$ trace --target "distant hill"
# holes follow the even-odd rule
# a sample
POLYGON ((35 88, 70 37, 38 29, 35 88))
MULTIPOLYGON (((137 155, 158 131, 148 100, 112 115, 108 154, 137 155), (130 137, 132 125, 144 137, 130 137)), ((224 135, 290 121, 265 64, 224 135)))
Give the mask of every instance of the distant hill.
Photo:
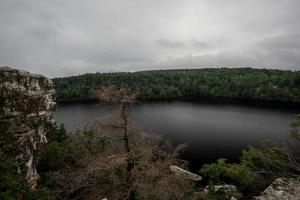
POLYGON ((90 94, 92 90, 101 86, 114 85, 119 88, 123 87, 139 93, 139 100, 161 100, 185 98, 199 98, 203 97, 208 98, 246 99, 255 100, 290 102, 300 102, 300 71, 288 71, 268 69, 236 68, 207 68, 205 69, 189 69, 167 70, 144 71, 129 73, 130 72, 107 73, 90 73, 82 75, 62 78, 55 78, 53 79, 57 93, 57 102, 62 103, 94 100, 90 94))

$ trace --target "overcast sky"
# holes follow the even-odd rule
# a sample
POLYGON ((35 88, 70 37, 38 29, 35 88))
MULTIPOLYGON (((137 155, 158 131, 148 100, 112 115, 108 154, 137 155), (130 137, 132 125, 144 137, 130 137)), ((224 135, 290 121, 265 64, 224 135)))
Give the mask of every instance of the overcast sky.
POLYGON ((300 70, 300 0, 294 0, 80 0, 0 0, 0 65, 6 65, 53 77, 81 74, 86 72, 131 71, 155 69, 220 67, 229 67, 244 66, 300 70))

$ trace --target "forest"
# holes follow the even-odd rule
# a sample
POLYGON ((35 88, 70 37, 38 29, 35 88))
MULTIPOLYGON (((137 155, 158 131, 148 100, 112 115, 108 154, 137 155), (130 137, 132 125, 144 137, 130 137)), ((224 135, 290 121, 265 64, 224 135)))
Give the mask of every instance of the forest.
POLYGON ((208 68, 206 69, 188 69, 166 70, 145 71, 135 72, 96 73, 90 73, 77 76, 58 78, 53 78, 57 95, 57 102, 62 103, 95 100, 90 92, 102 86, 109 86, 113 85, 117 88, 125 88, 133 92, 138 94, 138 99, 143 101, 150 100, 165 100, 191 98, 203 98, 216 99, 220 98, 229 99, 241 99, 300 103, 300 71, 290 71, 266 69, 238 68, 208 68))

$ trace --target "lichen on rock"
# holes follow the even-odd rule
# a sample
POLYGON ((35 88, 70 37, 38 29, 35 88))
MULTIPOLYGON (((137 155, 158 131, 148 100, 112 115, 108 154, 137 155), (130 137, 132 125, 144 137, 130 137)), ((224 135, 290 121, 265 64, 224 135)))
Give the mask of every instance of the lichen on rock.
POLYGON ((7 67, 0 67, 0 131, 1 129, 0 141, 1 150, 9 152, 11 154, 15 154, 17 160, 21 162, 26 161, 26 168, 17 170, 21 173, 24 173, 29 185, 34 188, 39 177, 36 169, 36 165, 47 141, 46 133, 52 122, 52 114, 56 107, 56 104, 54 100, 55 91, 51 80, 41 75, 31 74, 27 72, 7 67), (10 145, 1 144, 6 142, 9 141, 10 145))

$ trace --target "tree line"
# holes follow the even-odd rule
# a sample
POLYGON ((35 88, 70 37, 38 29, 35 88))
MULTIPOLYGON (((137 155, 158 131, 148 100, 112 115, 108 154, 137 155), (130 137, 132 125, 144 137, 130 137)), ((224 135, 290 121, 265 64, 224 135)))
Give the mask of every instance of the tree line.
POLYGON ((167 100, 185 98, 211 98, 216 99, 220 98, 231 99, 241 99, 270 101, 289 102, 300 103, 300 71, 291 71, 268 69, 236 68, 207 68, 205 69, 189 69, 167 70, 142 71, 138 72, 94 73, 90 73, 77 76, 58 78, 53 78, 57 95, 57 101, 60 103, 95 100, 90 92, 102 86, 109 86, 114 85, 117 89, 124 88, 138 94, 138 99, 143 101, 152 100, 167 100))

